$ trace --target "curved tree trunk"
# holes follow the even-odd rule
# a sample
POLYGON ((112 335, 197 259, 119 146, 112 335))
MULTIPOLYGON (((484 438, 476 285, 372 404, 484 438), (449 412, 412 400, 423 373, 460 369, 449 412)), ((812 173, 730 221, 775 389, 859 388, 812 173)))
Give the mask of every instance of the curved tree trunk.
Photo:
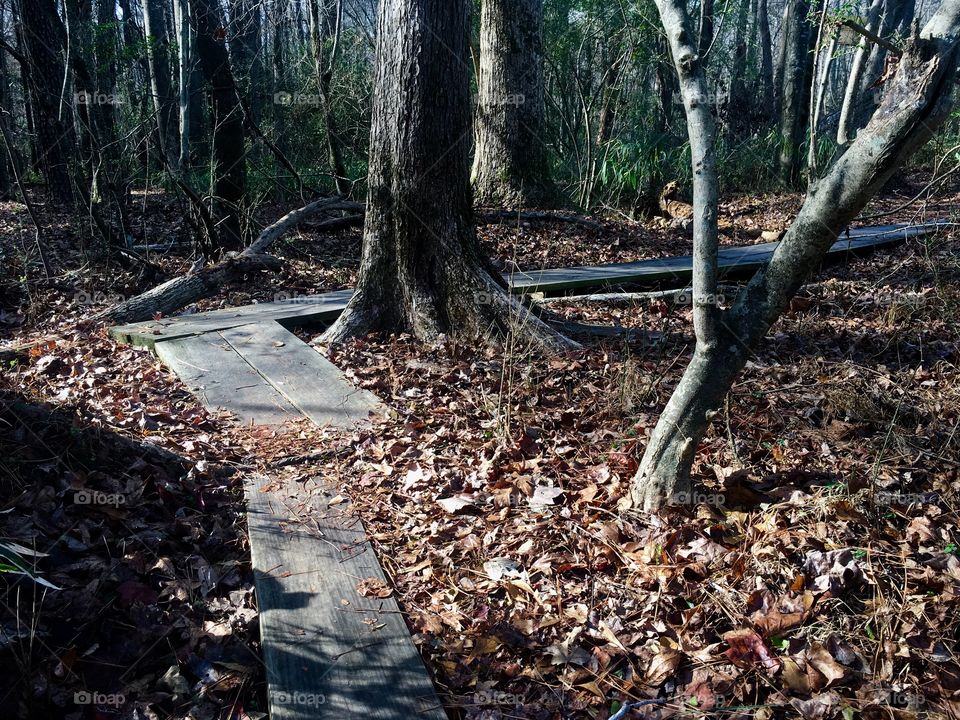
MULTIPOLYGON (((848 145, 856 131, 855 120, 857 109, 857 104, 865 100, 860 95, 861 79, 865 71, 870 51, 869 47, 870 43, 866 38, 862 38, 855 52, 843 100, 837 131, 837 143, 842 146, 848 145)), ((883 0, 873 0, 868 12, 866 27, 869 31, 876 33, 879 28, 880 16, 883 6, 883 0)))
MULTIPOLYGON (((757 346, 843 230, 890 177, 926 141, 949 116, 960 50, 960 0, 945 0, 917 40, 911 44, 899 64, 898 70, 875 116, 823 179, 811 185, 801 210, 767 265, 752 278, 731 309, 718 313, 715 342, 704 342, 701 329, 696 328, 698 343, 691 362, 652 433, 631 488, 634 504, 651 511, 689 492, 691 468, 695 453, 713 417, 753 349, 757 346)), ((678 41, 681 26, 670 20, 670 15, 684 17, 681 0, 656 0, 672 43, 678 41)), ((697 216, 694 225, 705 221, 697 216)))
POLYGON ((529 330, 535 340, 554 347, 570 344, 530 314, 502 288, 502 282, 482 254, 472 223, 468 166, 470 111, 468 64, 468 0, 382 0, 379 17, 366 218, 360 274, 357 290, 343 313, 324 336, 332 343, 373 332, 409 332, 419 339, 434 339, 441 333, 473 339, 502 336, 509 331, 529 330))
POLYGON ((553 198, 544 139, 543 0, 483 0, 481 10, 479 89, 473 183, 477 201, 483 204, 516 206, 548 204, 553 198))

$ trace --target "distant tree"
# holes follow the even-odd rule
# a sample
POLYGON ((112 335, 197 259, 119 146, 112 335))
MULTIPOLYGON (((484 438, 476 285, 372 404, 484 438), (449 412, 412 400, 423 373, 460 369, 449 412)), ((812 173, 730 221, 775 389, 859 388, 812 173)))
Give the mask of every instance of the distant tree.
POLYGON ((53 0, 15 0, 16 13, 19 20, 20 44, 25 54, 25 62, 21 67, 28 93, 28 100, 37 140, 38 161, 52 195, 61 202, 72 206, 74 198, 70 164, 75 152, 72 106, 72 98, 64 96, 64 81, 66 57, 66 34, 53 0))
POLYGON ((190 0, 197 37, 197 54, 209 91, 211 111, 214 206, 217 218, 218 237, 214 239, 217 243, 214 251, 238 250, 246 244, 244 213, 246 202, 246 148, 242 106, 230 64, 225 42, 226 37, 218 0, 190 0))
POLYGON ((350 303, 324 337, 333 343, 372 332, 409 332, 421 339, 431 339, 442 333, 473 339, 497 338, 511 331, 527 334, 533 341, 556 348, 568 342, 529 313, 505 291, 502 279, 483 256, 473 227, 468 170, 471 121, 468 66, 468 0, 382 0, 378 23, 376 70, 363 249, 359 281, 350 303))
POLYGON ((168 167, 174 169, 178 167, 180 151, 179 132, 175 91, 171 81, 169 50, 171 40, 163 0, 141 0, 141 4, 143 15, 153 110, 156 116, 161 149, 168 167))
POLYGON ((483 0, 481 5, 480 36, 479 88, 473 182, 478 203, 517 206, 547 204, 553 197, 545 144, 544 93, 543 0, 483 0))

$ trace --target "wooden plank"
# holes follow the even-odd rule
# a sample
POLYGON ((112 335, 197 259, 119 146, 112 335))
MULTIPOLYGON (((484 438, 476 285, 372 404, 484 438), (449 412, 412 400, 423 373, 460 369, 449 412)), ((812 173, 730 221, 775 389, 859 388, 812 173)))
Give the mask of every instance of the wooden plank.
POLYGON ((277 425, 293 419, 301 418, 302 414, 291 404, 236 352, 217 332, 158 343, 156 349, 158 356, 201 400, 205 407, 213 411, 226 409, 243 421, 264 425, 277 425))
MULTIPOLYGON (((348 289, 319 295, 208 312, 112 328, 110 334, 121 342, 152 348, 160 341, 200 334, 214 330, 228 329, 266 320, 275 320, 289 326, 300 324, 324 324, 332 322, 344 308, 354 290, 348 289)), ((673 283, 687 284, 691 276, 692 262, 690 255, 597 266, 536 270, 512 273, 507 279, 514 293, 558 293, 568 290, 600 289, 612 286, 652 286, 673 283)), ((887 246, 935 232, 944 224, 938 221, 918 226, 898 224, 851 229, 842 235, 827 254, 828 261, 849 253, 887 246)), ((733 248, 722 248, 718 255, 720 277, 728 277, 753 272, 769 260, 778 242, 733 248)))
POLYGON ((159 342, 267 320, 285 321, 292 325, 301 324, 326 324, 331 322, 342 312, 353 293, 352 289, 268 303, 262 303, 239 307, 228 308, 191 315, 178 316, 159 320, 114 327, 110 329, 110 335, 120 342, 142 347, 152 348, 159 342))
MULTIPOLYGON (((514 292, 532 292, 555 293, 565 291, 628 285, 645 285, 689 282, 692 272, 692 256, 680 256, 627 263, 567 268, 515 273, 510 280, 514 292)), ((828 251, 826 261, 847 253, 896 244, 908 238, 921 236, 936 231, 937 225, 923 226, 888 225, 875 228, 851 229, 849 239, 844 234, 828 251)), ((753 272, 769 260, 779 243, 771 242, 751 246, 722 248, 718 254, 718 265, 721 277, 753 272)))
POLYGON ((319 426, 351 427, 359 420, 364 420, 372 413, 383 413, 385 409, 376 396, 353 385, 337 367, 291 332, 274 321, 266 321, 223 330, 219 332, 239 355, 254 368, 295 407, 319 426))
POLYGON ((329 500, 337 493, 316 479, 282 488, 261 475, 247 478, 248 525, 268 689, 269 713, 272 720, 297 720, 358 717, 368 720, 445 720, 446 715, 393 596, 385 599, 361 597, 356 586, 366 578, 387 582, 359 519, 353 515, 347 502, 330 506, 329 500))

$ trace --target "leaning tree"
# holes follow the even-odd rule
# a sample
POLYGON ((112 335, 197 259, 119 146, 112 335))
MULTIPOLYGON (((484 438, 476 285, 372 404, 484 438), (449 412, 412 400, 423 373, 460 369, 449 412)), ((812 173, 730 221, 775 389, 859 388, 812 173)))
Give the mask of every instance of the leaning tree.
POLYGON ((909 39, 895 75, 889 80, 882 100, 871 120, 823 177, 811 182, 803 206, 767 265, 757 272, 729 309, 722 310, 712 301, 717 295, 717 180, 714 145, 714 122, 707 102, 708 86, 684 4, 681 0, 656 0, 680 82, 688 126, 694 182, 694 235, 693 314, 696 343, 693 357, 652 433, 632 485, 633 501, 646 509, 657 509, 677 494, 689 491, 691 468, 696 451, 713 417, 750 355, 843 230, 910 155, 923 145, 949 116, 960 51, 960 0, 944 0, 922 31, 909 39))
POLYGON ((423 340, 443 334, 495 339, 518 329, 540 346, 555 348, 573 345, 506 293, 504 282, 481 251, 473 226, 468 156, 471 135, 468 52, 469 26, 469 0, 383 0, 379 12, 366 213, 359 284, 348 306, 324 336, 331 343, 377 331, 406 331, 423 340))

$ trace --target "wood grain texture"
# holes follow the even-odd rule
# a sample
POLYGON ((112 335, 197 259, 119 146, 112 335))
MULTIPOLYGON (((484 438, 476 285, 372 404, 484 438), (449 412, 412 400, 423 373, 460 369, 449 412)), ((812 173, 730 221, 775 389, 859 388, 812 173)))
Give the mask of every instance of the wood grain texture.
POLYGON ((247 482, 248 523, 268 687, 269 713, 272 720, 363 718, 369 720, 443 719, 447 718, 394 598, 361 597, 357 584, 368 578, 386 581, 363 527, 346 502, 317 478, 283 488, 261 476, 250 476, 247 482))
POLYGON ((348 428, 373 413, 383 413, 385 408, 374 395, 353 385, 340 370, 319 353, 275 321, 267 321, 224 330, 219 333, 240 356, 261 374, 265 380, 301 412, 317 425, 348 428))
POLYGON ((276 425, 302 417, 301 413, 244 360, 231 347, 217 332, 160 342, 156 348, 159 357, 201 400, 209 410, 225 409, 230 411, 240 420, 261 425, 276 425))

